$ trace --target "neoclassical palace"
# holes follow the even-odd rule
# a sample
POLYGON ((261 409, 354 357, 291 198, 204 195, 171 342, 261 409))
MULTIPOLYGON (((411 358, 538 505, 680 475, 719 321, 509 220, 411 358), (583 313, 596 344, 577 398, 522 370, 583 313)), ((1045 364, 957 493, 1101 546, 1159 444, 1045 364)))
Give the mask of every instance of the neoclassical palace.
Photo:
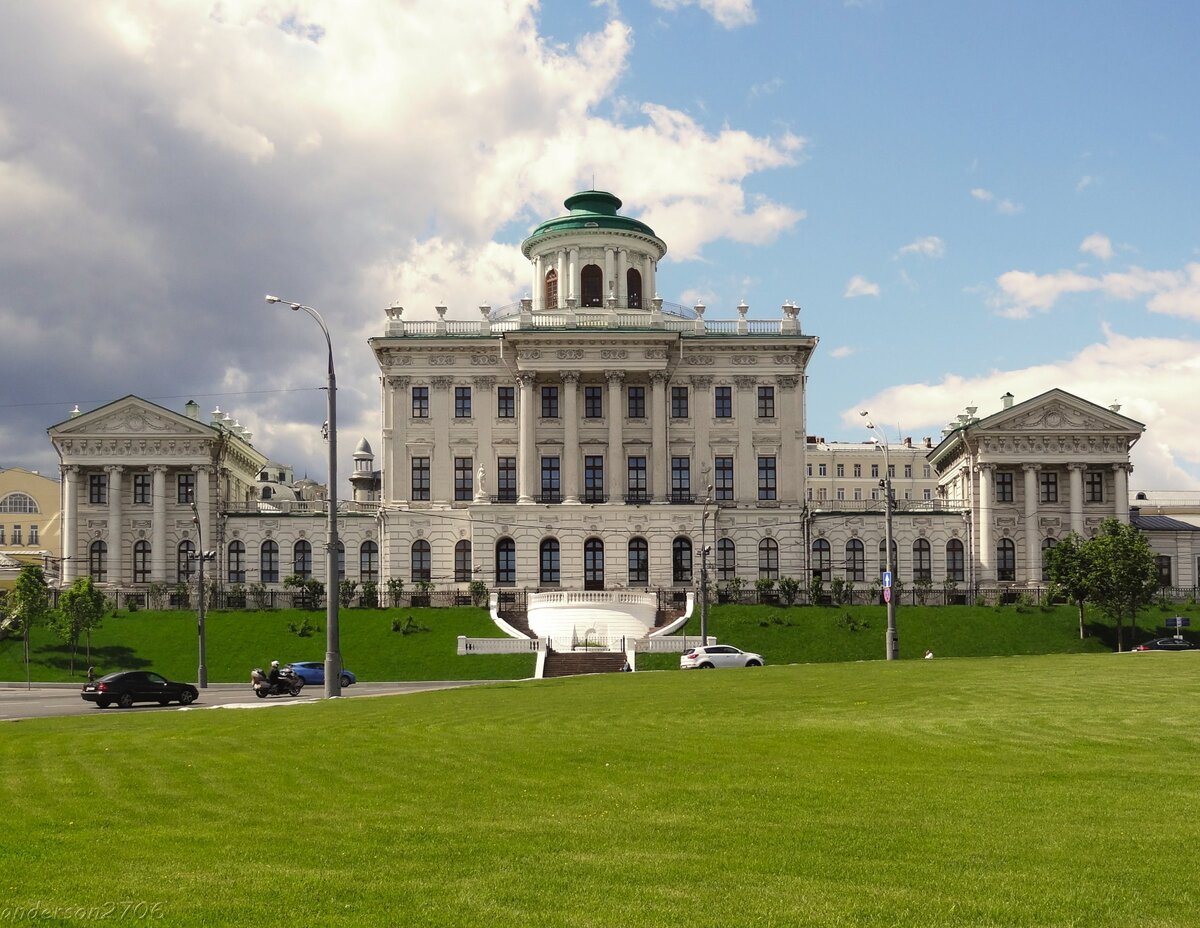
MULTIPOLYGON (((1141 423, 1058 389, 1018 403, 1009 394, 990 416, 968 409, 944 428, 940 441, 829 442, 806 435, 805 370, 819 339, 802 331, 799 307, 785 302, 773 318, 753 318, 743 302, 732 319, 707 319, 705 305, 671 306, 655 295, 655 271, 668 246, 646 224, 620 214, 621 201, 605 191, 584 191, 566 199, 567 214, 538 225, 520 247, 530 266, 532 296, 504 308, 481 305, 471 318, 405 319, 403 306, 390 306, 382 334, 368 341, 380 368, 382 436, 378 459, 364 438, 354 452, 352 499, 339 508, 343 577, 425 583, 444 588, 481 580, 493 587, 586 589, 689 588, 698 583, 702 559, 716 582, 784 577, 875 581, 884 553, 884 481, 890 476, 895 505, 894 538, 901 579, 970 585, 1040 584, 1044 550, 1071 532, 1090 535, 1105 517, 1130 520, 1129 451, 1145 430, 1141 423)), ((228 583, 277 584, 293 573, 324 579, 324 495, 295 492, 246 432, 218 411, 205 423, 192 403, 182 414, 130 396, 49 428, 62 462, 64 581, 87 574, 115 588, 190 578, 198 551, 216 551, 215 574, 228 583)), ((1194 526, 1162 519, 1145 525, 1168 585, 1195 585, 1200 548, 1194 526)))

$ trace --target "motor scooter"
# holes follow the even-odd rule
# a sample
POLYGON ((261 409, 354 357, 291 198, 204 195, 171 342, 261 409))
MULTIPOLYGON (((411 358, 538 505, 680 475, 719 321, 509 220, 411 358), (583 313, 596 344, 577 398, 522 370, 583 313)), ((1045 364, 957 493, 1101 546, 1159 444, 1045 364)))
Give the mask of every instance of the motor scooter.
POLYGON ((255 695, 259 698, 265 698, 272 695, 285 695, 298 696, 301 692, 305 682, 289 668, 280 669, 278 681, 272 684, 261 668, 255 668, 252 672, 251 679, 255 695))

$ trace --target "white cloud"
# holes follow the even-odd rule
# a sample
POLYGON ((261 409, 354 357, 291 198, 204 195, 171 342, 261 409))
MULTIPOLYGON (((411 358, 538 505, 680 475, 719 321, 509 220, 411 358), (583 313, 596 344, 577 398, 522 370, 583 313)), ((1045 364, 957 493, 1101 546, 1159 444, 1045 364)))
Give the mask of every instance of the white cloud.
POLYGON ((866 296, 880 296, 880 288, 878 284, 871 282, 859 275, 854 275, 847 284, 843 297, 848 298, 852 298, 866 296))
POLYGON ((898 255, 916 254, 931 258, 942 258, 945 253, 945 243, 941 238, 935 235, 930 235, 915 240, 903 246, 899 250, 898 255))
POLYGON ((970 192, 971 196, 980 201, 989 203, 993 201, 995 198, 994 194, 983 188, 973 188, 970 192))
POLYGON ((750 89, 750 96, 753 97, 767 96, 773 94, 783 87, 784 82, 782 78, 776 77, 766 81, 752 85, 750 89))
POLYGON ((1080 245, 1079 250, 1085 253, 1090 253, 1103 260, 1109 260, 1113 255, 1113 248, 1110 239, 1104 235, 1097 232, 1086 237, 1080 245))
POLYGON ((1077 183, 1075 189, 1077 193, 1081 193, 1091 186, 1099 183, 1099 178, 1092 175, 1083 175, 1077 183))
POLYGON ((982 202, 994 205, 996 212, 1005 215, 1015 215, 1025 210, 1022 205, 1006 198, 998 198, 993 192, 983 188, 974 188, 969 192, 973 198, 982 202))
POLYGON ((716 22, 728 29, 753 23, 756 17, 752 0, 652 0, 653 5, 659 8, 671 11, 677 10, 683 7, 696 5, 711 15, 716 22))
POLYGON ((1049 312, 1065 295, 1095 292, 1113 300, 1130 301, 1145 298, 1145 307, 1152 312, 1200 320, 1200 263, 1191 263, 1179 271, 1153 271, 1134 266, 1125 271, 1092 276, 1065 269, 1049 274, 1041 275, 1024 271, 1009 271, 997 278, 998 292, 991 301, 1001 315, 1011 318, 1028 318, 1034 311, 1049 312))
POLYGON ((849 346, 840 346, 832 349, 829 353, 830 356, 836 359, 843 359, 851 356, 855 353, 856 349, 849 346))

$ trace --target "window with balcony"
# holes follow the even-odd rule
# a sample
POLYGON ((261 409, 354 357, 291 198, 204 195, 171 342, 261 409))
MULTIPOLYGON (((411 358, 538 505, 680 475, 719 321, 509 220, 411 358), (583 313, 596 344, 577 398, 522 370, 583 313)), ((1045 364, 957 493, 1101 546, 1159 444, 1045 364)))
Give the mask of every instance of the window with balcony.
POLYGON ((604 477, 604 457, 597 455, 587 455, 584 459, 584 502, 605 502, 604 477))
POLYGON ((541 492, 540 501, 548 503, 561 502, 561 481, 560 458, 556 456, 541 457, 541 492))
POLYGON ((692 501, 690 485, 690 457, 671 457, 671 496, 672 502, 686 503, 692 501))
POLYGON ((581 307, 601 307, 603 303, 603 273, 600 267, 594 264, 587 264, 580 270, 581 298, 581 307))
POLYGON ((629 268, 626 274, 626 287, 628 307, 638 309, 642 308, 642 280, 640 272, 637 269, 629 268))
POLYGON ((627 460, 627 500, 631 502, 640 502, 648 499, 647 467, 647 458, 643 456, 629 456, 627 460))

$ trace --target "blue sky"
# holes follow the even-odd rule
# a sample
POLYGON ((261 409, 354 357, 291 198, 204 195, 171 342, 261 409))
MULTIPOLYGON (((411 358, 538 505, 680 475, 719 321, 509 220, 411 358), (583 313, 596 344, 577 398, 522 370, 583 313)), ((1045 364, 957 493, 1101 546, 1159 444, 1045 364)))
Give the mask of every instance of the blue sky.
POLYGON ((1195 109, 1200 8, 1181 3, 1105 3, 680 0, 335 3, 244 0, 79 5, 51 0, 12 7, 0 45, 0 305, 0 466, 55 467, 43 430, 78 403, 85 409, 132 391, 178 409, 189 395, 237 415, 271 456, 322 474, 319 333, 260 301, 266 291, 314 304, 327 316, 338 350, 344 444, 378 436, 378 390, 366 338, 381 331, 384 306, 398 300, 412 319, 445 299, 452 317, 474 318, 478 302, 509 303, 529 287, 516 245, 533 223, 560 212, 562 198, 595 179, 668 240, 658 288, 667 301, 704 301, 719 319, 745 298, 752 318, 776 318, 785 299, 802 305, 802 327, 822 339, 808 381, 809 431, 834 439, 861 439, 858 408, 906 435, 934 435, 967 404, 990 413, 1006 391, 1023 400, 1056 385, 1145 422, 1149 431, 1135 450, 1132 489, 1200 489, 1200 435, 1191 412, 1200 374, 1200 270, 1195 109))

